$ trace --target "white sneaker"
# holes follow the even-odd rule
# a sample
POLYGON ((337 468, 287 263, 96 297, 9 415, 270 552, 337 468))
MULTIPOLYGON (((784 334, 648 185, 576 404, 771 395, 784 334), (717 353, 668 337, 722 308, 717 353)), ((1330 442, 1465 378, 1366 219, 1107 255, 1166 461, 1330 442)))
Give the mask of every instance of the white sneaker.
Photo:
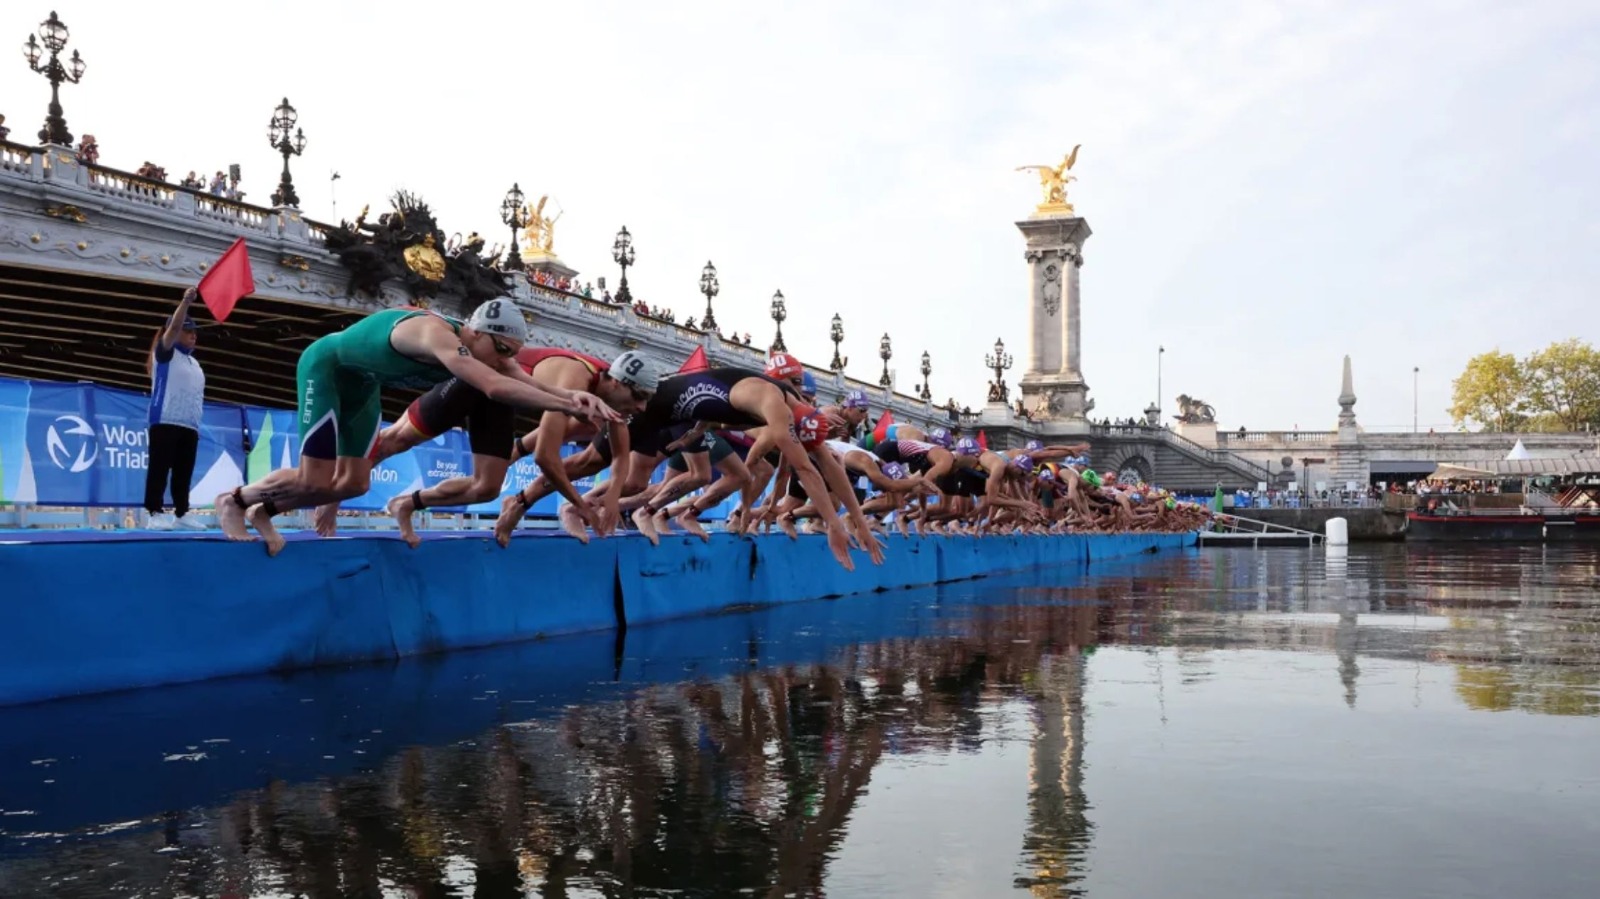
POLYGON ((195 513, 191 512, 175 519, 176 529, 192 531, 202 531, 208 529, 208 524, 202 521, 195 513))
POLYGON ((176 524, 176 518, 170 513, 157 513, 159 514, 150 515, 144 529, 155 531, 169 531, 173 530, 176 524))

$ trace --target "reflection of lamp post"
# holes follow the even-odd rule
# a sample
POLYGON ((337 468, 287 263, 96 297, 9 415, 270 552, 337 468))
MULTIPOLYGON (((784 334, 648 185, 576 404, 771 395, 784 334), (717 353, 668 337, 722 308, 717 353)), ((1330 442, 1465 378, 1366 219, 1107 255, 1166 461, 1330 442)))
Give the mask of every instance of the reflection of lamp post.
POLYGON ((1008 389, 1003 379, 1003 372, 1012 368, 1014 361, 1013 357, 1005 352, 1005 346, 1002 339, 997 338, 992 355, 986 355, 986 366, 994 371, 995 379, 991 387, 990 401, 1008 402, 1008 389))
POLYGON ((635 255, 631 235, 624 225, 615 237, 613 248, 613 259, 621 268, 621 279, 616 298, 619 303, 625 305, 631 305, 632 299, 627 280, 627 268, 634 263, 635 255))
POLYGON ((709 260, 703 270, 700 280, 700 290, 707 298, 707 307, 705 315, 702 321, 702 330, 709 333, 718 333, 718 328, 712 311, 712 300, 720 291, 720 286, 717 276, 717 270, 709 260))
POLYGON ((782 323, 786 318, 786 303, 783 295, 780 290, 774 292, 769 313, 776 324, 776 331, 775 338, 770 348, 770 352, 787 352, 781 330, 782 323))
POLYGON ((843 325, 841 317, 837 313, 832 317, 830 329, 830 338, 835 347, 834 353, 829 368, 836 373, 842 373, 848 360, 840 356, 840 345, 844 337, 843 325))
POLYGON ((887 388, 891 386, 891 381, 888 369, 888 362, 892 357, 892 349, 890 337, 886 332, 880 340, 880 356, 883 361, 883 369, 879 383, 883 387, 887 388))
POLYGON ((507 255, 502 267, 506 270, 514 271, 524 269, 517 243, 517 234, 527 224, 524 213, 525 196, 518 184, 514 183, 513 187, 506 193, 501 206, 502 221, 511 229, 511 239, 507 255))
POLYGON ((275 110, 269 125, 269 143, 283 156, 283 167, 278 188, 271 197, 274 207, 298 207, 299 200, 293 188, 289 165, 290 156, 302 155, 306 143, 303 131, 296 127, 297 112, 285 97, 275 110))
POLYGON ((928 380, 932 370, 930 354, 925 350, 921 357, 921 362, 920 371, 924 378, 924 382, 921 388, 921 397, 926 401, 931 401, 931 390, 929 386, 928 380))
POLYGON ((73 137, 67 130, 59 97, 59 85, 64 82, 78 84, 86 67, 75 49, 69 62, 70 70, 59 61, 59 54, 69 41, 70 33, 53 10, 47 20, 40 25, 38 35, 43 42, 42 48, 31 33, 22 49, 31 69, 45 75, 53 88, 45 126, 37 135, 42 142, 63 146, 71 146, 73 137), (49 52, 49 60, 42 67, 39 63, 45 49, 49 52))

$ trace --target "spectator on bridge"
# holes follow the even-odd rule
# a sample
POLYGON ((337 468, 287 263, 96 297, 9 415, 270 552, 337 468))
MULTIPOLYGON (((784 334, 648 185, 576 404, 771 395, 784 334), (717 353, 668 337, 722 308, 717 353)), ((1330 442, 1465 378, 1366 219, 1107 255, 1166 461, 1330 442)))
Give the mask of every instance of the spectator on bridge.
POLYGON ((3 141, 7 139, 10 131, 10 129, 4 125, 5 119, 5 115, 0 115, 0 141, 3 141))
POLYGON ((93 134, 86 134, 81 137, 80 143, 76 151, 76 155, 80 164, 89 165, 97 164, 99 157, 98 144, 93 134))
POLYGON ((204 399, 205 375, 192 354, 197 341, 197 326, 188 316, 189 307, 198 294, 196 288, 188 288, 167 324, 154 336, 147 359, 147 370, 152 379, 145 492, 145 508, 150 517, 146 526, 153 530, 204 529, 205 525, 190 516, 189 495, 195 467, 204 399), (164 502, 169 479, 175 515, 165 514, 164 502))

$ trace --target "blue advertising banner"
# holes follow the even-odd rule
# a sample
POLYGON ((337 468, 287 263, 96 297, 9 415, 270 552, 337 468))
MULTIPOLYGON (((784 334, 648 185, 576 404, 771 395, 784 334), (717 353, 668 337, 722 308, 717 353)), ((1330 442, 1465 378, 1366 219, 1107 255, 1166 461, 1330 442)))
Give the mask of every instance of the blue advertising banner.
MULTIPOLYGON (((148 461, 148 396, 89 384, 0 379, 0 503, 76 506, 141 506, 148 461)), ((214 496, 299 463, 298 432, 295 411, 209 403, 205 407, 192 495, 197 508, 208 507, 214 496)), ((465 434, 455 429, 373 468, 370 492, 343 505, 351 511, 382 511, 391 498, 472 474, 472 458, 465 434)), ((498 515, 502 499, 532 483, 540 471, 530 457, 512 464, 496 499, 461 509, 444 508, 439 511, 498 515)), ((554 516, 564 500, 554 494, 540 501, 530 512, 537 516, 554 516)), ((703 517, 711 520, 724 518, 737 502, 737 495, 703 517)), ((608 471, 595 478, 581 478, 574 483, 581 494, 606 479, 608 471)), ((667 475, 664 464, 652 474, 651 483, 659 483, 667 475)), ((580 450, 574 444, 562 447, 563 458, 580 450)))
MULTIPOLYGON (((142 506, 148 457, 148 399, 138 394, 89 385, 0 380, 0 501, 46 505, 95 506, 142 506)), ((203 501, 240 483, 245 468, 240 408, 211 404, 205 409, 196 465, 195 499, 203 501)))

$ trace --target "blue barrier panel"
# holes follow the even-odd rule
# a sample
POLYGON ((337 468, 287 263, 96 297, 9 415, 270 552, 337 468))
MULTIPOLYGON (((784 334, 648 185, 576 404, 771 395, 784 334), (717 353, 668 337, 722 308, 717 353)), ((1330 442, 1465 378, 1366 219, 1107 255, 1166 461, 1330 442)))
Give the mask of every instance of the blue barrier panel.
POLYGON ((0 570, 5 572, 8 600, 0 605, 0 704, 230 675, 408 655, 550 635, 613 628, 620 606, 630 624, 707 614, 734 606, 771 604, 914 586, 942 576, 956 558, 969 577, 1046 566, 1082 567, 1081 546, 1095 560, 1193 544, 1195 535, 1154 535, 892 539, 881 567, 856 552, 857 572, 846 573, 834 563, 822 536, 743 538, 719 533, 709 542, 673 536, 654 548, 635 535, 593 541, 586 546, 556 534, 522 536, 503 551, 481 532, 429 533, 415 551, 391 535, 355 534, 328 540, 295 533, 283 557, 269 560, 258 545, 235 544, 209 536, 148 537, 131 533, 25 534, 0 546, 0 570))
POLYGON ((616 623, 613 578, 618 540, 584 547, 565 537, 518 538, 507 551, 482 537, 428 540, 416 551, 392 538, 296 540, 281 559, 268 559, 259 546, 206 539, 48 543, 0 547, 0 570, 6 571, 8 602, 0 604, 0 704, 337 662, 385 658, 546 635, 612 628, 616 623))

